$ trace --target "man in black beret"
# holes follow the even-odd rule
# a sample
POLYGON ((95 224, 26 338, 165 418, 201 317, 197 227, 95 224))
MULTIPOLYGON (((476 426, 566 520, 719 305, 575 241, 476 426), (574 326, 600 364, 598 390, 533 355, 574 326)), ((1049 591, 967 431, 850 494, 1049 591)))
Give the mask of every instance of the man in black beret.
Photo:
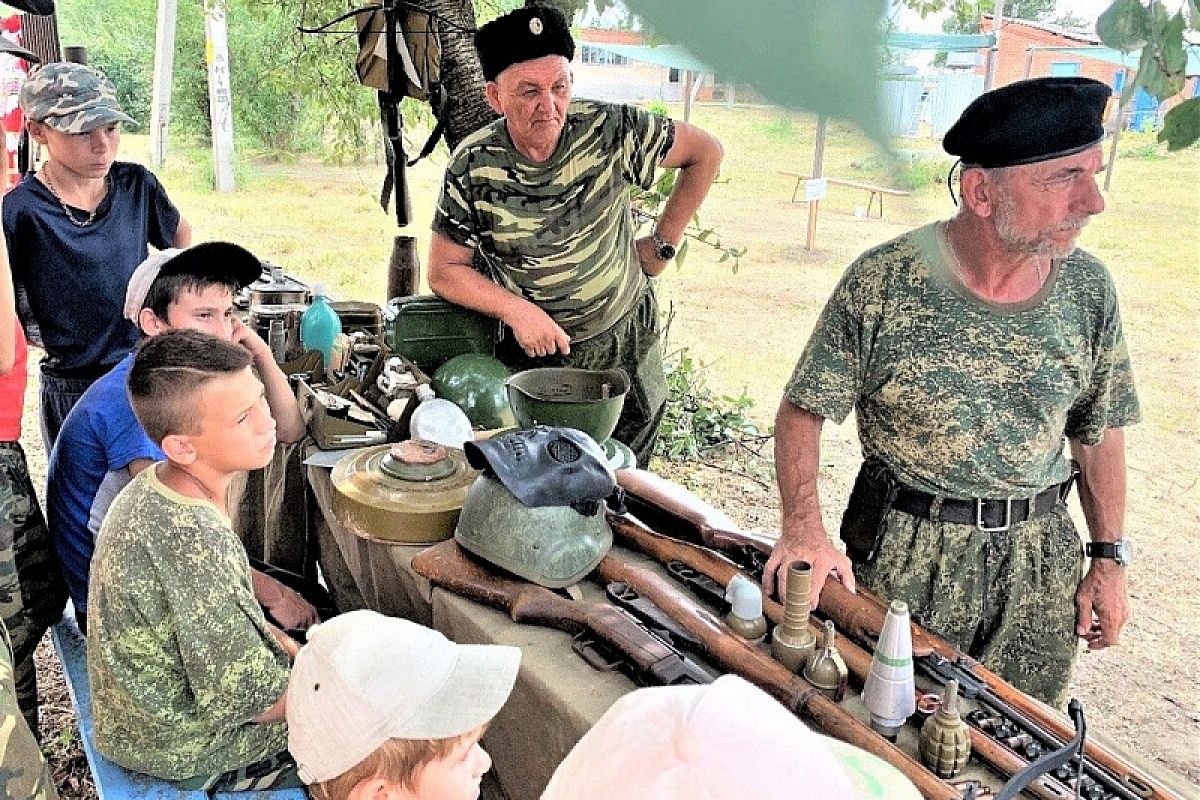
POLYGON ((787 386, 776 420, 776 464, 782 499, 782 534, 767 566, 764 584, 782 582, 788 563, 801 558, 813 564, 813 604, 828 573, 853 589, 856 579, 884 598, 906 600, 915 618, 1028 693, 1061 707, 1081 637, 1093 651, 1115 644, 1129 614, 1125 575, 1131 548, 1122 533, 1125 499, 1123 427, 1139 420, 1139 408, 1112 280, 1103 264, 1074 245, 1082 227, 1105 207, 1094 177, 1102 169, 1102 115, 1112 91, 1100 82, 1082 78, 1043 78, 1007 85, 976 98, 944 137, 944 149, 962 159, 958 214, 871 249, 851 265, 829 300, 787 386), (817 488, 820 434, 824 419, 843 420, 854 409, 865 460, 840 527, 846 555, 835 548, 822 523, 817 488), (1064 504, 1076 476, 1091 541, 1085 551, 1064 504))
POLYGON ((630 106, 572 99, 570 62, 575 50, 566 18, 553 7, 527 5, 482 26, 475 36, 489 103, 503 117, 464 140, 450 159, 434 219, 429 261, 429 285, 439 295, 502 320, 510 333, 501 345, 500 359, 517 369, 544 366, 570 366, 591 369, 624 368, 632 382, 614 437, 630 447, 643 467, 650 459, 667 396, 660 349, 658 312, 651 279, 665 268, 718 172, 723 150, 715 138, 695 127, 630 106), (631 184, 649 190, 659 167, 679 168, 673 188, 651 235, 637 238, 627 193, 631 184))

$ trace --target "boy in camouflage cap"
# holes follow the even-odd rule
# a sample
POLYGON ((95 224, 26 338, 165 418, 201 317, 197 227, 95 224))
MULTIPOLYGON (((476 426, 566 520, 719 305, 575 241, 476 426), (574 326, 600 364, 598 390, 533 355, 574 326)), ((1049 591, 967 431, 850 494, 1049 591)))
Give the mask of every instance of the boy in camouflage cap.
POLYGON ((1094 176, 1102 167, 1102 115, 1112 90, 1097 80, 1053 77, 1017 82, 986 93, 971 103, 943 140, 946 151, 962 158, 957 214, 871 249, 850 266, 822 313, 784 394, 776 420, 776 462, 782 501, 782 534, 764 574, 768 590, 798 558, 813 564, 813 606, 829 572, 853 589, 855 576, 884 599, 905 599, 916 619, 1026 692, 1050 704, 1063 705, 1080 638, 1093 650, 1115 645, 1129 615, 1126 582, 1124 427, 1139 420, 1139 408, 1113 281, 1103 263, 1075 245, 1083 226, 1105 207, 1094 176), (865 462, 841 525, 846 555, 835 549, 822 524, 817 488, 820 433, 825 418, 840 422, 854 410, 865 462), (1078 462, 1081 504, 1092 541, 1084 549, 1064 503, 1074 479, 1072 459, 1078 462))
POLYGON ((28 174, 5 198, 3 216, 14 280, 28 298, 28 317, 24 321, 33 341, 43 346, 47 354, 41 365, 41 415, 43 442, 49 453, 67 412, 86 388, 125 356, 139 338, 136 328, 122 317, 125 288, 134 269, 147 257, 151 245, 158 249, 190 245, 190 228, 155 177, 142 166, 116 161, 121 124, 134 122, 120 107, 113 84, 97 69, 74 63, 50 63, 33 72, 21 88, 19 99, 31 138, 47 153, 39 172, 28 174))

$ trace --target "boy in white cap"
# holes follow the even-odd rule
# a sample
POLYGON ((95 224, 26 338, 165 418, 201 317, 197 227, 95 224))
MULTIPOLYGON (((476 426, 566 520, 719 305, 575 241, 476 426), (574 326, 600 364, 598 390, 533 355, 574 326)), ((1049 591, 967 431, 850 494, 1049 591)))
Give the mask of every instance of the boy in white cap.
POLYGON ((521 651, 517 647, 455 644, 438 632, 409 621, 360 610, 338 616, 309 630, 307 642, 295 658, 286 695, 288 746, 301 776, 315 800, 474 800, 492 760, 478 743, 485 729, 509 697, 518 672, 521 651))
POLYGON ((617 701, 581 739, 558 768, 540 800, 688 800, 696 798, 718 800, 920 800, 916 788, 894 767, 866 752, 815 733, 771 697, 738 676, 724 675, 710 685, 657 687, 637 690, 617 701))

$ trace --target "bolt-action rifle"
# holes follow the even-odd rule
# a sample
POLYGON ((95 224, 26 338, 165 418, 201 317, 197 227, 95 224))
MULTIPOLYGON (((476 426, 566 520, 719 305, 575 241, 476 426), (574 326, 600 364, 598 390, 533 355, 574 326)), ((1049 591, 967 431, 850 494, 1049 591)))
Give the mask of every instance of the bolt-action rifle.
POLYGON ((576 636, 575 651, 597 668, 622 667, 635 682, 652 685, 699 684, 711 682, 712 676, 647 629, 625 611, 606 603, 571 600, 541 586, 501 574, 470 557, 451 539, 419 553, 412 561, 414 570, 435 585, 483 604, 505 611, 515 622, 559 629, 576 636), (615 654, 622 663, 614 663, 609 654, 615 654))
MULTIPOLYGON (((762 533, 740 531, 732 520, 682 486, 642 470, 628 469, 617 472, 618 482, 626 490, 626 502, 631 514, 648 523, 666 538, 677 536, 723 552, 753 572, 762 570, 763 556, 770 554, 775 539, 762 533)), ((1031 734, 1056 748, 1072 740, 1075 733, 1069 721, 1016 688, 963 653, 947 641, 913 623, 912 628, 913 655, 917 665, 941 666, 930 676, 939 681, 937 673, 946 674, 945 662, 953 666, 962 687, 972 682, 983 694, 987 705, 1008 718, 1028 722, 1031 734)), ((844 637, 872 648, 887 615, 885 605, 865 590, 850 592, 835 579, 825 581, 817 611, 833 621, 844 637)), ((1085 771, 1111 794, 1126 800, 1183 800, 1180 796, 1091 738, 1084 745, 1085 771)), ((848 668, 857 674, 847 647, 843 652, 848 668)), ((770 619, 774 609, 764 601, 764 611, 770 619)))

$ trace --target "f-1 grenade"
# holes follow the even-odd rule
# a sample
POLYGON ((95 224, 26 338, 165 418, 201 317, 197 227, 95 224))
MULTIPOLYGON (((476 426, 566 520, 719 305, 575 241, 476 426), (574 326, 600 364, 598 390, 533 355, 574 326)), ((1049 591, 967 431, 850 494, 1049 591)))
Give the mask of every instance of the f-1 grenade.
POLYGON ((941 707, 925 721, 921 729, 919 739, 919 750, 923 763, 940 778, 952 778, 963 769, 971 752, 971 746, 969 728, 960 715, 957 708, 958 682, 950 679, 946 684, 941 707))

